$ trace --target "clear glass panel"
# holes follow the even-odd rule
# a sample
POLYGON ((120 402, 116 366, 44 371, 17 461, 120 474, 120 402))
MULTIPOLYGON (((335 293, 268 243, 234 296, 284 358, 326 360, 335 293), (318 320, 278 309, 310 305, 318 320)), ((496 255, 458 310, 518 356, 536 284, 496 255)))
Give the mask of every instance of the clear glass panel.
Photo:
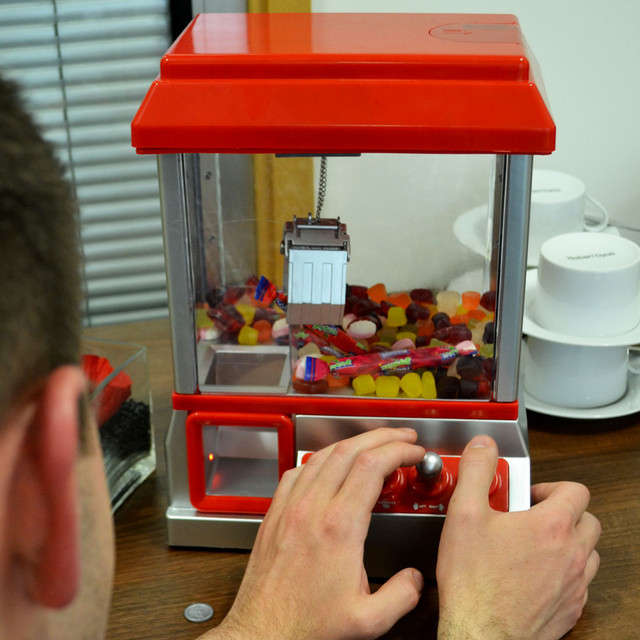
POLYGON ((189 238, 196 303, 200 389, 206 393, 229 392, 311 393, 428 399, 490 399, 493 376, 495 273, 500 242, 498 213, 493 210, 495 156, 456 156, 370 154, 327 158, 325 198, 319 218, 315 218, 322 172, 320 159, 239 155, 191 155, 185 157, 189 238), (330 290, 337 283, 342 297, 337 305, 330 290), (470 340, 475 353, 454 348, 470 340), (342 261, 346 266, 346 286, 342 283, 342 261), (282 249, 285 224, 290 232, 282 249), (342 242, 348 236, 348 251, 342 242))

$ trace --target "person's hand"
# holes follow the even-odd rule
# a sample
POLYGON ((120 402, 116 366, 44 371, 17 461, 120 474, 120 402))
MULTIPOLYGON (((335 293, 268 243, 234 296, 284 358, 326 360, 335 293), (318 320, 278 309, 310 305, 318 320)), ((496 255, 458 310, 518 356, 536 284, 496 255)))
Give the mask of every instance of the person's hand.
POLYGON ((423 586, 423 578, 417 570, 408 568, 393 576, 375 593, 371 595, 363 563, 363 551, 373 508, 380 494, 385 478, 398 467, 416 464, 424 457, 425 449, 414 444, 417 434, 411 429, 378 429, 343 441, 313 454, 304 466, 284 473, 271 506, 260 528, 239 593, 229 614, 217 629, 203 637, 229 639, 246 638, 266 640, 326 640, 375 638, 383 634, 402 616, 416 606, 423 586))
POLYGON ((589 502, 589 492, 583 485, 565 482, 532 486, 532 508, 528 511, 505 513, 493 511, 488 504, 488 491, 494 475, 498 454, 496 444, 488 436, 477 436, 467 445, 460 462, 458 483, 449 505, 440 543, 437 566, 437 576, 440 604, 439 640, 515 639, 556 640, 569 631, 579 619, 587 599, 588 587, 599 567, 599 555, 595 549, 601 530, 599 521, 586 510, 589 502))

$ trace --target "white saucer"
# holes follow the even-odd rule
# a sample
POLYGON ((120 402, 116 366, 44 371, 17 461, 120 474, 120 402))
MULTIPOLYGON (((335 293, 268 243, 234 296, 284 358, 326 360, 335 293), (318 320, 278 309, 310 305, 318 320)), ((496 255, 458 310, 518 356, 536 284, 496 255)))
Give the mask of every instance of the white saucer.
MULTIPOLYGON (((526 408, 546 415, 567 418, 587 420, 604 419, 626 416, 640 411, 640 374, 630 372, 628 374, 627 390, 624 395, 617 401, 605 406, 584 409, 570 408, 550 404, 529 395, 523 385, 522 391, 526 408)), ((522 357, 523 380, 526 379, 528 355, 525 342, 523 342, 522 357)))
MULTIPOLYGON (((487 245, 488 205, 486 204, 474 208, 465 212, 456 218, 453 225, 453 232, 457 239, 465 246, 475 253, 484 257, 487 253, 487 245)), ((608 226, 600 232, 615 235, 620 235, 619 228, 612 226, 608 226)), ((530 268, 538 266, 538 260, 528 256, 527 265, 530 268)), ((591 204, 587 201, 587 210, 591 204)))
POLYGON ((533 316, 533 306, 537 284, 537 269, 529 269, 526 276, 525 297, 523 319, 523 333, 538 338, 552 342, 584 346, 597 346, 608 347, 630 345, 640 342, 640 322, 632 331, 612 336, 594 337, 576 336, 555 332, 540 326, 533 316))

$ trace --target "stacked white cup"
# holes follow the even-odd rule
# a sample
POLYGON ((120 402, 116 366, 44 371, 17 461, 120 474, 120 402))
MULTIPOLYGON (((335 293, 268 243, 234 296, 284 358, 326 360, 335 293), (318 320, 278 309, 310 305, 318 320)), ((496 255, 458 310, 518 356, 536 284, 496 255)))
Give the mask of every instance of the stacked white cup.
POLYGON ((640 247, 628 239, 616 235, 588 233, 570 233, 553 237, 541 245, 538 268, 529 272, 523 330, 527 337, 527 356, 524 380, 525 391, 531 396, 547 404, 568 408, 586 409, 608 405, 620 399, 626 393, 628 374, 628 346, 640 342, 640 247))

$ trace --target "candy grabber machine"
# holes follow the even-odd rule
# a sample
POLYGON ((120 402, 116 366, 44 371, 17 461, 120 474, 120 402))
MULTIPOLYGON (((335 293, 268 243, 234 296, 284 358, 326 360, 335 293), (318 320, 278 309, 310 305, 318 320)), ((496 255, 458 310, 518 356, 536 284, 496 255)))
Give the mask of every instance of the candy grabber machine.
POLYGON ((519 510, 529 508, 529 454, 524 408, 517 400, 532 157, 554 150, 555 131, 532 56, 513 15, 286 14, 204 14, 197 17, 169 50, 131 128, 137 152, 158 154, 169 289, 175 378, 174 412, 166 443, 169 482, 168 535, 170 545, 249 549, 282 473, 322 446, 378 426, 412 426, 429 453, 419 467, 398 470, 385 483, 372 517, 365 562, 370 576, 383 576, 410 564, 433 574, 439 534, 456 479, 459 455, 471 436, 484 431, 496 439, 501 456, 489 499, 496 510, 519 510), (486 253, 472 285, 462 272, 469 267, 450 229, 464 195, 486 203, 479 234, 486 253), (468 192, 475 173, 455 174, 464 158, 488 166, 481 195, 468 192))

